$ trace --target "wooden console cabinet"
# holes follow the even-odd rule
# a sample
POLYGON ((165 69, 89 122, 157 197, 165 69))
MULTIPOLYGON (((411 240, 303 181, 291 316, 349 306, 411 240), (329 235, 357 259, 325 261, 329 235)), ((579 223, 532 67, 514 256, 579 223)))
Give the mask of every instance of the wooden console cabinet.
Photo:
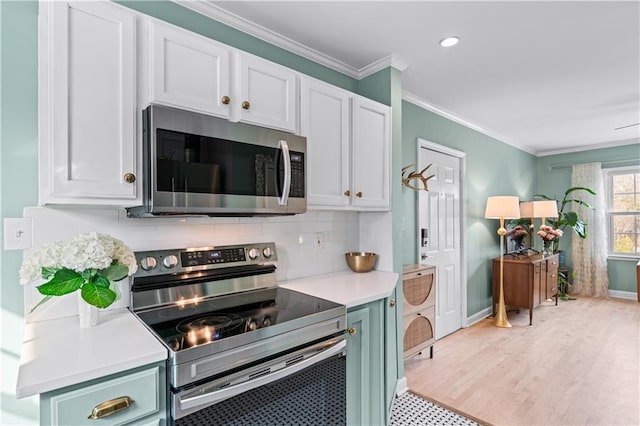
MULTIPOLYGON (((555 305, 558 301, 557 295, 559 255, 543 256, 539 253, 531 256, 521 255, 504 255, 504 292, 505 306, 529 309, 530 326, 532 325, 533 315, 533 309, 546 300, 555 296, 555 305)), ((495 317, 499 294, 499 276, 500 258, 494 258, 493 263, 493 314, 495 317)))
POLYGON ((435 266, 415 264, 403 267, 403 333, 404 359, 419 353, 425 348, 430 347, 430 357, 433 358, 433 345, 435 341, 435 314, 436 292, 436 270, 435 266))

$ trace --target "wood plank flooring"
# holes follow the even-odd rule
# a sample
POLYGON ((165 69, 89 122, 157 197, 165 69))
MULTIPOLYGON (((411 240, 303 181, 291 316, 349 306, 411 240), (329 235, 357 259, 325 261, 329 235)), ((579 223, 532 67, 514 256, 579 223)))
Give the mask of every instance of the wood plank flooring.
POLYGON ((494 425, 640 425, 640 304, 632 300, 591 298, 580 296, 575 301, 559 301, 558 307, 549 301, 534 309, 533 327, 528 325, 528 310, 507 313, 513 328, 494 328, 489 318, 437 341, 434 348, 434 359, 429 359, 428 352, 405 361, 405 373, 410 390, 494 425))

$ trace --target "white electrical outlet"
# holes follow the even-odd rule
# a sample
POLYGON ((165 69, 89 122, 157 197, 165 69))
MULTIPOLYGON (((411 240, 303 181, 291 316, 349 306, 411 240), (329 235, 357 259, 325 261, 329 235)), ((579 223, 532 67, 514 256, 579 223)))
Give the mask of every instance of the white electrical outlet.
POLYGON ((321 250, 322 250, 324 246, 323 235, 322 233, 314 233, 314 248, 316 251, 321 250))
POLYGON ((9 250, 28 249, 32 247, 32 224, 30 218, 4 218, 4 250, 9 250))

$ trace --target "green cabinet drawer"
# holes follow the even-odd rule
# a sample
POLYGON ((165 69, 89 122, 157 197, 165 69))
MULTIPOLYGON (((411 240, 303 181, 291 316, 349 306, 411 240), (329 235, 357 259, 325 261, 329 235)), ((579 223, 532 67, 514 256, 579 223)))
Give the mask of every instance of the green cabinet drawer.
MULTIPOLYGON (((140 422, 136 421, 160 412, 165 403, 160 398, 164 393, 161 389, 161 366, 153 367, 101 379, 43 394, 41 398, 41 420, 42 424, 65 426, 74 426, 91 425, 110 426, 146 423, 155 424, 151 418, 140 422), (119 411, 99 419, 91 419, 92 410, 98 405, 125 396, 129 397, 133 402, 127 407, 119 411)), ((163 411, 157 418, 163 419, 165 415, 163 411)))

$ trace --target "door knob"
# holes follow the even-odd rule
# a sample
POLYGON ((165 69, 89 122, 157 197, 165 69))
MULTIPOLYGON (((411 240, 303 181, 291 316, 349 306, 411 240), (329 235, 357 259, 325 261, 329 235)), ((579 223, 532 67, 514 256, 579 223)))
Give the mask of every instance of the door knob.
POLYGON ((132 173, 126 173, 123 178, 126 183, 134 183, 136 179, 135 175, 132 173))

